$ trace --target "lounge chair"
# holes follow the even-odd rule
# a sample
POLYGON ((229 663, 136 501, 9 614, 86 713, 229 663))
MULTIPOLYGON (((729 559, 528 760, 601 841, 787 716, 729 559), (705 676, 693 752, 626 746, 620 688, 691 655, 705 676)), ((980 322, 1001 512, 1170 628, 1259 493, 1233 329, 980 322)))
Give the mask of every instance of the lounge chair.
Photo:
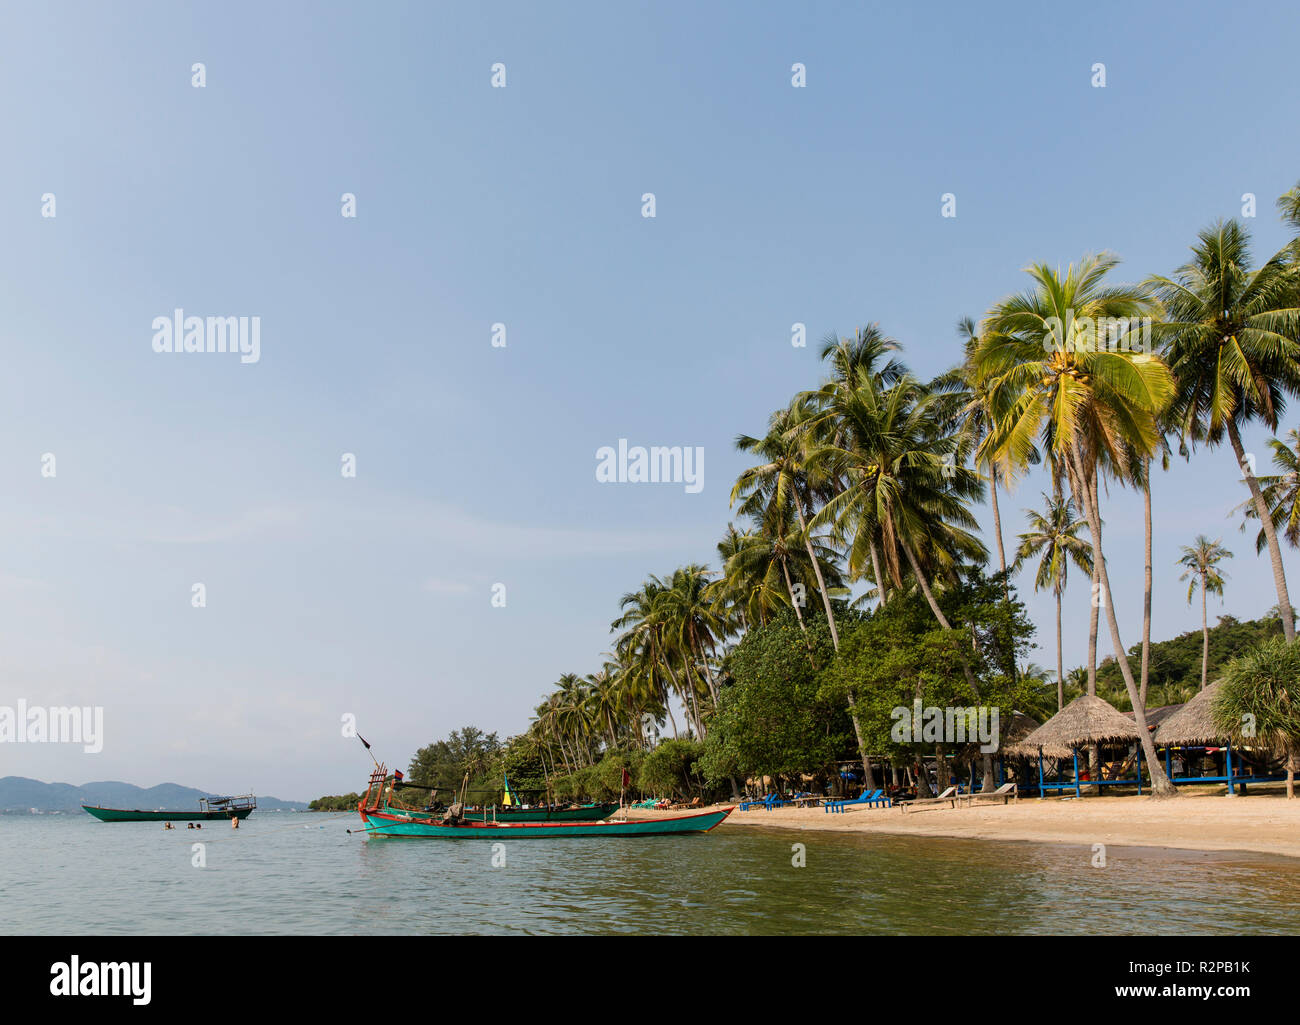
POLYGON ((1016 782, 1010 782, 1004 784, 995 791, 989 792, 975 792, 959 796, 958 801, 965 801, 968 806, 976 800, 982 799, 989 800, 1000 800, 1005 805, 1010 800, 1018 800, 1018 788, 1016 782))
POLYGON ((847 807, 858 805, 891 807, 892 803, 891 799, 884 795, 883 789, 877 789, 870 792, 865 791, 858 798, 850 800, 828 802, 823 806, 826 813, 843 813, 847 807))
POLYGON ((898 806, 906 810, 917 808, 934 807, 943 804, 954 808, 958 795, 956 786, 950 786, 936 797, 912 799, 898 802, 898 806))
POLYGON ((739 811, 746 811, 756 806, 763 805, 767 809, 769 801, 775 798, 776 794, 770 794, 760 798, 752 799, 746 801, 742 801, 739 806, 739 811))

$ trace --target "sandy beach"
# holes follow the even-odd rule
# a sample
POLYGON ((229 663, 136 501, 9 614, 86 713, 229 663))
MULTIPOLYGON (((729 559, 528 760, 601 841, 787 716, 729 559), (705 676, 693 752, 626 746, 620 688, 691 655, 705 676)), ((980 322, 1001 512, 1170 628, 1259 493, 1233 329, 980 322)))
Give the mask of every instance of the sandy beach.
MULTIPOLYGON (((1027 798, 1007 804, 965 806, 953 809, 946 806, 907 812, 897 808, 848 808, 844 814, 828 814, 821 808, 781 808, 773 810, 734 811, 718 828, 737 829, 752 827, 950 837, 1088 845, 1097 844, 1217 851, 1246 851, 1300 858, 1300 800, 1287 801, 1279 789, 1261 789, 1249 796, 1232 798, 1216 795, 1195 795, 1185 792, 1168 801, 1153 801, 1143 796, 1089 797, 1073 800, 1027 798)), ((635 818, 673 813, 636 811, 635 818)))

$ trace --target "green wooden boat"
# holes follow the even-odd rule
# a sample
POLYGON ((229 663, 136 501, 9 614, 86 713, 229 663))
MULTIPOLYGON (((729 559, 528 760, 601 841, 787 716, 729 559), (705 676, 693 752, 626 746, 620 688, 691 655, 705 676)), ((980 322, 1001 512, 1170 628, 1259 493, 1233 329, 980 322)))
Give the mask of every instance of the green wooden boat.
POLYGON ((101 821, 110 822, 139 821, 199 821, 247 818, 256 807, 256 800, 251 794, 242 796, 207 799, 201 797, 199 810, 133 810, 105 808, 98 806, 82 805, 82 809, 101 821))
POLYGON ((729 807, 717 811, 643 820, 504 822, 472 822, 463 820, 455 824, 449 824, 418 814, 386 807, 366 808, 363 803, 359 810, 367 835, 378 837, 491 839, 499 841, 530 838, 640 836, 707 832, 722 822, 733 809, 729 807))
POLYGON ((485 811, 469 811, 464 814, 465 820, 479 822, 493 822, 596 821, 606 819, 620 807, 616 802, 598 803, 588 804, 577 807, 552 809, 544 808, 498 808, 485 811))
POLYGON ((385 766, 377 765, 358 807, 367 835, 376 837, 427 838, 462 838, 503 840, 533 838, 639 836, 706 832, 717 826, 734 810, 730 807, 715 811, 633 821, 588 819, 583 820, 475 821, 462 817, 454 821, 445 821, 432 813, 406 807, 392 801, 394 779, 389 778, 385 766))

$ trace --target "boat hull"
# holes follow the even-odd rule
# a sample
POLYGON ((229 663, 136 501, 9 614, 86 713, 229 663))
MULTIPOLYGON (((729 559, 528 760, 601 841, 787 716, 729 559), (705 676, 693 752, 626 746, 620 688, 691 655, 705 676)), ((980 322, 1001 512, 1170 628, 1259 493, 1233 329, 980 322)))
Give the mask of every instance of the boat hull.
POLYGON ((455 825, 446 825, 432 820, 394 811, 360 810, 367 835, 376 837, 405 838, 492 839, 498 841, 520 839, 569 837, 612 837, 666 835, 705 832, 714 828, 726 818, 733 809, 728 807, 719 811, 633 821, 533 822, 501 823, 466 822, 455 825))
POLYGON ((249 808, 242 808, 231 811, 153 811, 113 809, 82 805, 84 810, 99 820, 107 822, 140 821, 195 821, 224 820, 232 817, 244 819, 255 809, 249 808))

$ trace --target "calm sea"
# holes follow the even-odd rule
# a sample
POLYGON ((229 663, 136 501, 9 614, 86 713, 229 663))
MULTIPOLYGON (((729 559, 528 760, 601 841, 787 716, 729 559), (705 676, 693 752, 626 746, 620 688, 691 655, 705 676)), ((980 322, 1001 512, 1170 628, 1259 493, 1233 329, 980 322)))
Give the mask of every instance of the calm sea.
POLYGON ((164 831, 158 823, 100 823, 84 815, 0 816, 0 932, 48 934, 648 933, 723 934, 1300 933, 1300 863, 1287 858, 1109 848, 1105 868, 1094 868, 1089 848, 930 838, 862 836, 725 827, 705 835, 597 841, 571 840, 516 841, 504 844, 504 865, 494 865, 493 844, 480 841, 368 840, 346 832, 360 823, 355 815, 256 813, 237 832, 216 821, 200 831, 164 831), (806 867, 793 867, 795 843, 805 844, 806 867), (198 842, 206 867, 196 867, 198 842))

